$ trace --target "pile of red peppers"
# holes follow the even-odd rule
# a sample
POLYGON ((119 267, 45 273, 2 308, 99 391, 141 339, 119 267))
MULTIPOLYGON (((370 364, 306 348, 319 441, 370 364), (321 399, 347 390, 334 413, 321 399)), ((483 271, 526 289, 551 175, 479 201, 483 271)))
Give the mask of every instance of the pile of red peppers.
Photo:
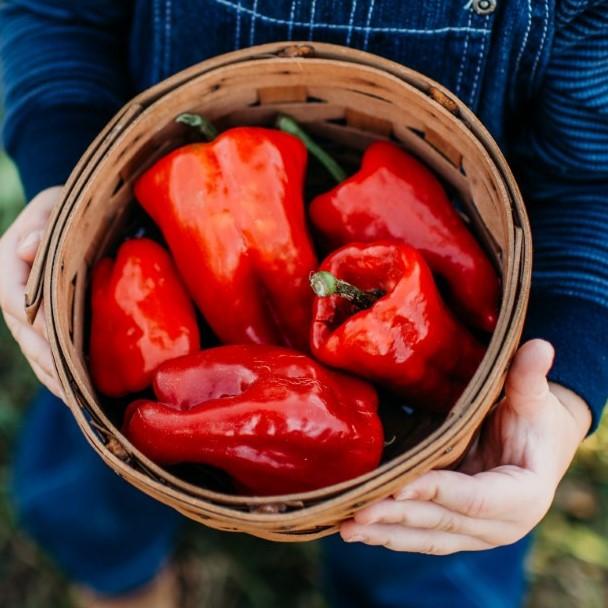
POLYGON ((276 128, 236 127, 219 134, 201 116, 183 115, 177 119, 209 140, 184 145, 160 159, 135 182, 135 198, 161 231, 164 245, 147 238, 129 239, 119 246, 115 258, 103 258, 94 268, 91 295, 90 369, 95 387, 109 398, 132 398, 124 414, 123 429, 130 441, 154 462, 166 466, 190 462, 220 469, 232 478, 235 491, 251 495, 277 495, 311 491, 365 474, 380 465, 385 437, 378 413, 377 389, 392 392, 408 405, 445 414, 454 404, 478 367, 497 317, 500 288, 494 268, 431 170, 392 142, 375 142, 364 153, 360 169, 350 176, 289 117, 279 117, 276 128), (339 183, 307 204, 303 194, 310 151, 339 183), (222 345, 201 344, 200 322, 205 322, 222 345), (328 256, 319 263, 315 244, 328 256))

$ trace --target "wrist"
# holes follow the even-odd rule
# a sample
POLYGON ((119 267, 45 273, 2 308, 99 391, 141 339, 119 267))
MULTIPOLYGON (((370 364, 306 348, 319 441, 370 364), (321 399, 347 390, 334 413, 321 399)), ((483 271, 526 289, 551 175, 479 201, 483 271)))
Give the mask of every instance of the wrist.
POLYGON ((543 433, 544 439, 539 438, 539 442, 545 444, 543 460, 545 478, 548 484, 547 489, 553 493, 571 464, 580 445, 588 433, 592 420, 590 411, 585 401, 572 391, 558 384, 549 382, 549 387, 552 397, 549 408, 546 412, 550 417, 544 417, 543 433))
POLYGON ((579 442, 582 442, 587 435, 591 426, 592 420, 591 412, 589 406, 581 397, 571 390, 557 383, 549 382, 551 392, 558 400, 561 405, 568 411, 574 422, 579 442))

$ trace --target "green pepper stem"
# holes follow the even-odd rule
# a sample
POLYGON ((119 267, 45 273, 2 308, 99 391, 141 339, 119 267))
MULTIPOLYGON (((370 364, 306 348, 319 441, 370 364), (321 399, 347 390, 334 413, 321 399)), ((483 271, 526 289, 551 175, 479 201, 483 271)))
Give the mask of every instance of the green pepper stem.
POLYGON ((207 141, 213 141, 218 135, 218 131, 214 125, 206 118, 201 115, 188 113, 185 113, 180 115, 175 119, 177 123, 184 124, 196 129, 200 132, 207 141))
POLYGON ((376 289, 369 291, 364 291, 348 282, 339 279, 331 273, 327 271, 319 271, 311 274, 309 279, 312 290, 318 297, 327 297, 333 295, 337 295, 346 299, 354 304, 361 310, 370 308, 384 293, 381 289, 376 289))
POLYGON ((278 129, 293 135, 301 140, 309 151, 325 168, 338 183, 344 181, 347 177, 347 173, 330 154, 329 154, 316 142, 312 138, 297 122, 295 119, 287 115, 281 114, 277 116, 275 125, 278 129))

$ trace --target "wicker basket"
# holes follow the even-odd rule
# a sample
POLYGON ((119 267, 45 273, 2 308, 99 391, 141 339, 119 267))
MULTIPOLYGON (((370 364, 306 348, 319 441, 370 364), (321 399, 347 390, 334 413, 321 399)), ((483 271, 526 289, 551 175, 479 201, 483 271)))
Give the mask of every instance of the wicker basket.
POLYGON ((531 272, 531 240, 523 203, 509 168, 494 141, 470 111, 448 91, 422 75, 400 65, 363 52, 327 44, 274 43, 216 57, 184 71, 141 94, 121 110, 88 149, 68 180, 31 274, 26 296, 27 313, 32 320, 44 298, 52 353, 69 406, 87 440, 113 470, 141 490, 195 520, 213 528, 244 532, 268 539, 286 541, 314 539, 335 532, 338 524, 364 505, 384 497, 426 471, 454 464, 463 454, 480 425, 500 395, 509 362, 518 344, 525 315, 531 272), (132 185, 135 178, 157 158, 184 141, 185 129, 173 120, 182 112, 200 112, 224 127, 240 124, 268 124, 279 110, 294 116, 315 134, 359 150, 377 138, 392 138, 424 160, 459 195, 471 224, 495 262, 503 281, 499 321, 481 365, 449 416, 435 425, 421 417, 403 442, 378 469, 359 478, 313 492, 279 497, 243 497, 202 488, 157 466, 134 448, 111 422, 91 384, 83 349, 86 332, 86 296, 90 269, 120 231, 133 204, 132 185))

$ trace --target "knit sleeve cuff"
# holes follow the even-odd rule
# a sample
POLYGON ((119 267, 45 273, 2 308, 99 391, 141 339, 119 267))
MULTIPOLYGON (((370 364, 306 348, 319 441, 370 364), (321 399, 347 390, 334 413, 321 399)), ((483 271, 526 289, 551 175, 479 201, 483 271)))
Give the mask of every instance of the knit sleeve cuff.
POLYGON ((553 294, 533 289, 523 339, 541 338, 547 340, 554 346, 556 353, 554 364, 549 374, 549 379, 571 390, 585 400, 591 410, 592 418, 591 433, 597 428, 608 397, 608 310, 598 304, 572 296, 553 294))
POLYGON ((17 165, 26 195, 28 201, 45 188, 64 184, 83 153, 112 115, 113 111, 101 110, 97 108, 68 107, 62 106, 31 114, 27 120, 19 121, 19 125, 11 125, 10 133, 6 133, 6 145, 7 151, 17 165))

